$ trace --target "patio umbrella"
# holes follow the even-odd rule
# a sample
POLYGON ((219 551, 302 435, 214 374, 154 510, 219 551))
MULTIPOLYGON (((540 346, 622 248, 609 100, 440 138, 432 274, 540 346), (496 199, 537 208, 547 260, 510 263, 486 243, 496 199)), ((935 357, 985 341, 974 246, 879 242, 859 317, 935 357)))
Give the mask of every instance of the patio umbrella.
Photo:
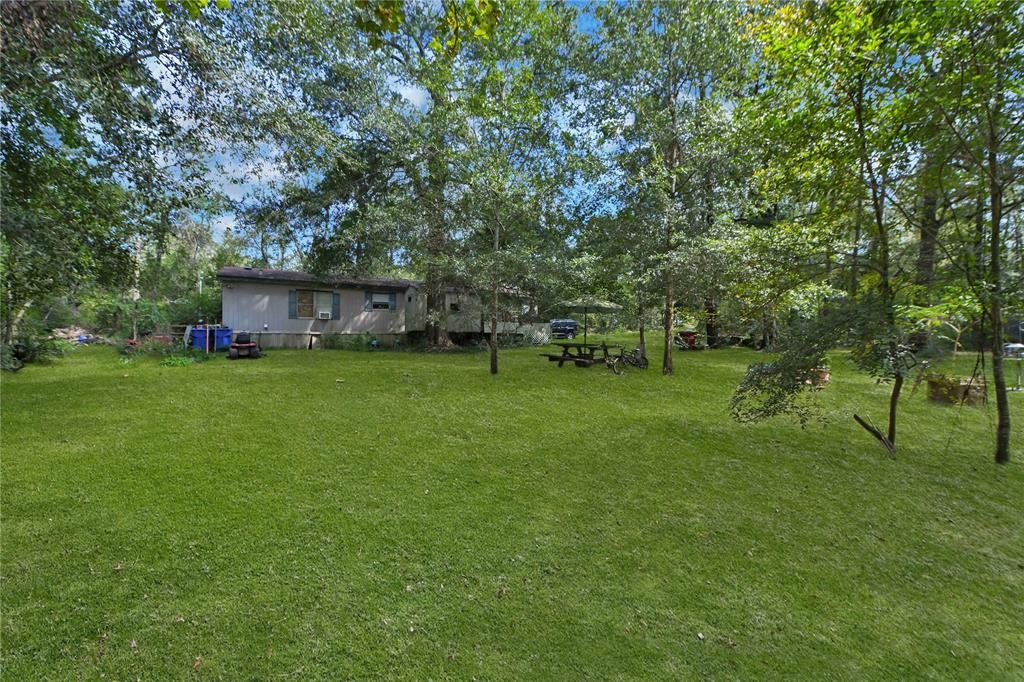
POLYGON ((584 298, 562 301, 558 305, 574 312, 583 312, 585 317, 585 325, 584 344, 587 344, 588 320, 587 316, 589 312, 602 313, 613 312, 621 310, 622 306, 611 302, 593 297, 582 297, 584 298))

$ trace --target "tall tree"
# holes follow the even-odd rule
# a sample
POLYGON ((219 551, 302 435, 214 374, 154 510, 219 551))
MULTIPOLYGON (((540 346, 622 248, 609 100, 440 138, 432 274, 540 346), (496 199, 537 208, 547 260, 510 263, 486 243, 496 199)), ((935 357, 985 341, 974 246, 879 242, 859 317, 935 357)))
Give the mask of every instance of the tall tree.
MULTIPOLYGON (((738 5, 699 0, 688 2, 663 2, 611 3, 594 8, 600 24, 594 36, 594 109, 600 121, 599 126, 621 164, 651 168, 649 162, 625 162, 629 156, 660 162, 658 185, 666 197, 665 210, 658 223, 662 241, 659 253, 664 299, 664 343, 663 374, 673 374, 672 343, 677 280, 682 269, 700 265, 686 260, 682 243, 705 237, 718 209, 715 204, 715 164, 704 154, 711 148, 701 144, 728 100, 730 80, 741 63, 737 29, 738 5)), ((709 336, 717 335, 715 297, 710 290, 705 297, 709 336)))
POLYGON ((502 3, 502 16, 488 40, 477 42, 466 51, 465 64, 469 94, 467 98, 468 136, 454 172, 467 191, 463 199, 468 224, 478 228, 467 233, 466 246, 483 280, 488 305, 491 374, 498 372, 498 330, 501 293, 515 287, 517 295, 524 294, 551 239, 549 207, 555 204, 573 167, 567 158, 564 116, 571 88, 570 59, 575 13, 570 7, 555 5, 543 7, 527 0, 502 3))
POLYGON ((211 36, 223 18, 212 13, 193 20, 181 6, 162 12, 145 0, 116 3, 76 1, 59 4, 14 0, 0 6, 3 27, 2 92, 6 108, 0 139, 2 204, 4 317, 3 340, 9 342, 25 310, 34 303, 92 283, 123 283, 132 277, 131 255, 144 235, 148 202, 155 185, 189 180, 185 166, 205 149, 210 130, 200 123, 214 110, 213 86, 224 70, 215 58, 211 36), (177 169, 170 175, 162 171, 171 164, 177 169))
POLYGON ((958 149, 958 157, 980 181, 975 186, 978 246, 987 233, 987 249, 978 252, 980 287, 979 297, 986 313, 998 417, 996 433, 995 462, 1004 464, 1010 460, 1010 414, 1003 359, 1006 285, 1004 244, 1009 233, 1009 216, 1020 207, 1021 197, 1013 192, 1024 182, 1024 53, 1024 16, 1018 3, 1005 0, 982 0, 965 4, 945 3, 940 6, 909 7, 901 21, 902 35, 908 45, 904 78, 914 96, 916 105, 938 121, 937 129, 958 149))
MULTIPOLYGON (((815 211, 833 211, 835 189, 853 186, 855 195, 843 197, 838 206, 855 211, 852 222, 869 238, 868 253, 862 258, 858 253, 855 268, 870 268, 870 287, 862 288, 842 306, 844 325, 828 322, 831 333, 851 326, 856 336, 855 357, 865 369, 891 382, 887 429, 883 433, 858 417, 859 421, 890 449, 895 448, 899 399, 908 370, 915 362, 897 313, 901 287, 896 246, 901 225, 891 203, 892 185, 904 172, 909 150, 905 134, 904 89, 891 72, 899 57, 890 39, 892 31, 891 18, 884 9, 875 14, 857 0, 819 5, 808 4, 783 5, 772 13, 752 15, 751 26, 772 76, 771 84, 752 104, 761 121, 783 143, 773 161, 797 190, 810 188, 806 177, 824 178, 833 196, 815 200, 815 211), (866 197, 867 219, 861 217, 862 197, 866 197), (852 186, 843 176, 858 180, 852 186)), ((818 351, 803 356, 808 360, 818 360, 818 351)))

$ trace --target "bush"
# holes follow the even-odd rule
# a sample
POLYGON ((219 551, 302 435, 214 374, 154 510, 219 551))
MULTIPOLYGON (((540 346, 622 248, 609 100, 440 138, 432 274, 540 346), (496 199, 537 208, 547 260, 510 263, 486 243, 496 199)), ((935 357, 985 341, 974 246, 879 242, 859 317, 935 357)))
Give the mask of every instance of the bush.
POLYGON ((204 362, 221 353, 207 353, 201 350, 190 347, 180 347, 172 346, 174 353, 166 356, 161 362, 161 366, 175 367, 204 362))
POLYGON ((0 350, 0 370, 7 371, 16 372, 24 367, 24 362, 16 357, 14 354, 12 345, 4 345, 0 350))
POLYGON ((0 369, 11 371, 17 371, 26 364, 40 362, 46 362, 63 356, 74 349, 74 345, 64 340, 49 336, 41 328, 25 325, 14 342, 0 349, 0 369))
POLYGON ((201 319, 207 321, 221 319, 221 291, 219 286, 207 287, 202 293, 191 292, 179 300, 161 304, 161 315, 166 324, 192 324, 201 319))
POLYGON ((356 350, 370 350, 374 349, 373 343, 378 338, 368 332, 364 332, 355 335, 332 332, 323 334, 320 339, 321 347, 325 349, 356 350))
MULTIPOLYGON (((540 345, 544 345, 549 342, 548 334, 538 331, 530 331, 525 334, 499 334, 498 341, 499 348, 525 348, 540 345)), ((489 336, 484 343, 485 346, 489 346, 489 336)))
POLYGON ((342 348, 345 342, 344 335, 334 332, 321 334, 320 341, 321 347, 325 349, 338 349, 342 348))
POLYGON ((809 320, 798 320, 791 326, 783 339, 779 354, 773 360, 749 365, 744 377, 731 398, 730 405, 732 416, 741 423, 755 422, 786 413, 795 414, 802 427, 818 415, 807 396, 824 386, 819 369, 825 365, 827 352, 836 334, 836 321, 822 317, 809 320))
POLYGON ((127 366, 132 366, 140 355, 145 355, 164 358, 160 364, 164 366, 182 366, 207 361, 216 353, 207 353, 202 350, 162 340, 146 339, 138 342, 128 339, 123 342, 118 350, 121 355, 121 363, 127 366))
POLYGON ((111 335, 130 336, 134 330, 141 334, 151 333, 165 321, 158 307, 146 299, 132 300, 124 295, 101 294, 91 297, 84 301, 81 308, 85 327, 111 335))
POLYGON ((183 346, 167 341, 148 338, 140 341, 137 345, 137 352, 142 354, 158 356, 167 356, 174 355, 182 351, 183 346))
POLYGON ((178 349, 176 354, 181 357, 185 357, 191 359, 192 362, 204 362, 214 357, 224 355, 220 352, 212 352, 208 353, 201 349, 199 349, 189 346, 185 346, 178 349))

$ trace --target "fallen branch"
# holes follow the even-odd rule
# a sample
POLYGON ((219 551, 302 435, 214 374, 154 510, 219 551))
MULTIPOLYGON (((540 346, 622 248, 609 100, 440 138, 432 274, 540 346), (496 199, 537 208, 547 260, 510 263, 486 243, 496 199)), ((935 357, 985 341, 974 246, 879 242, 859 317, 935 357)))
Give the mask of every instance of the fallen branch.
POLYGON ((853 416, 855 421, 882 443, 889 453, 895 455, 896 449, 894 444, 878 429, 874 425, 855 414, 853 416))

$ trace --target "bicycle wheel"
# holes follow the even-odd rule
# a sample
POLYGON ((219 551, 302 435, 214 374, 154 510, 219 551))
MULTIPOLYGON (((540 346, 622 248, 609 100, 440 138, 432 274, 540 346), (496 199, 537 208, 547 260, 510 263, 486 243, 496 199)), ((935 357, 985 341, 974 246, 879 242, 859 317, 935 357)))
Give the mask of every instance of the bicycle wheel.
POLYGON ((619 375, 623 374, 625 370, 625 364, 621 357, 616 357, 608 359, 608 365, 614 374, 619 375))

